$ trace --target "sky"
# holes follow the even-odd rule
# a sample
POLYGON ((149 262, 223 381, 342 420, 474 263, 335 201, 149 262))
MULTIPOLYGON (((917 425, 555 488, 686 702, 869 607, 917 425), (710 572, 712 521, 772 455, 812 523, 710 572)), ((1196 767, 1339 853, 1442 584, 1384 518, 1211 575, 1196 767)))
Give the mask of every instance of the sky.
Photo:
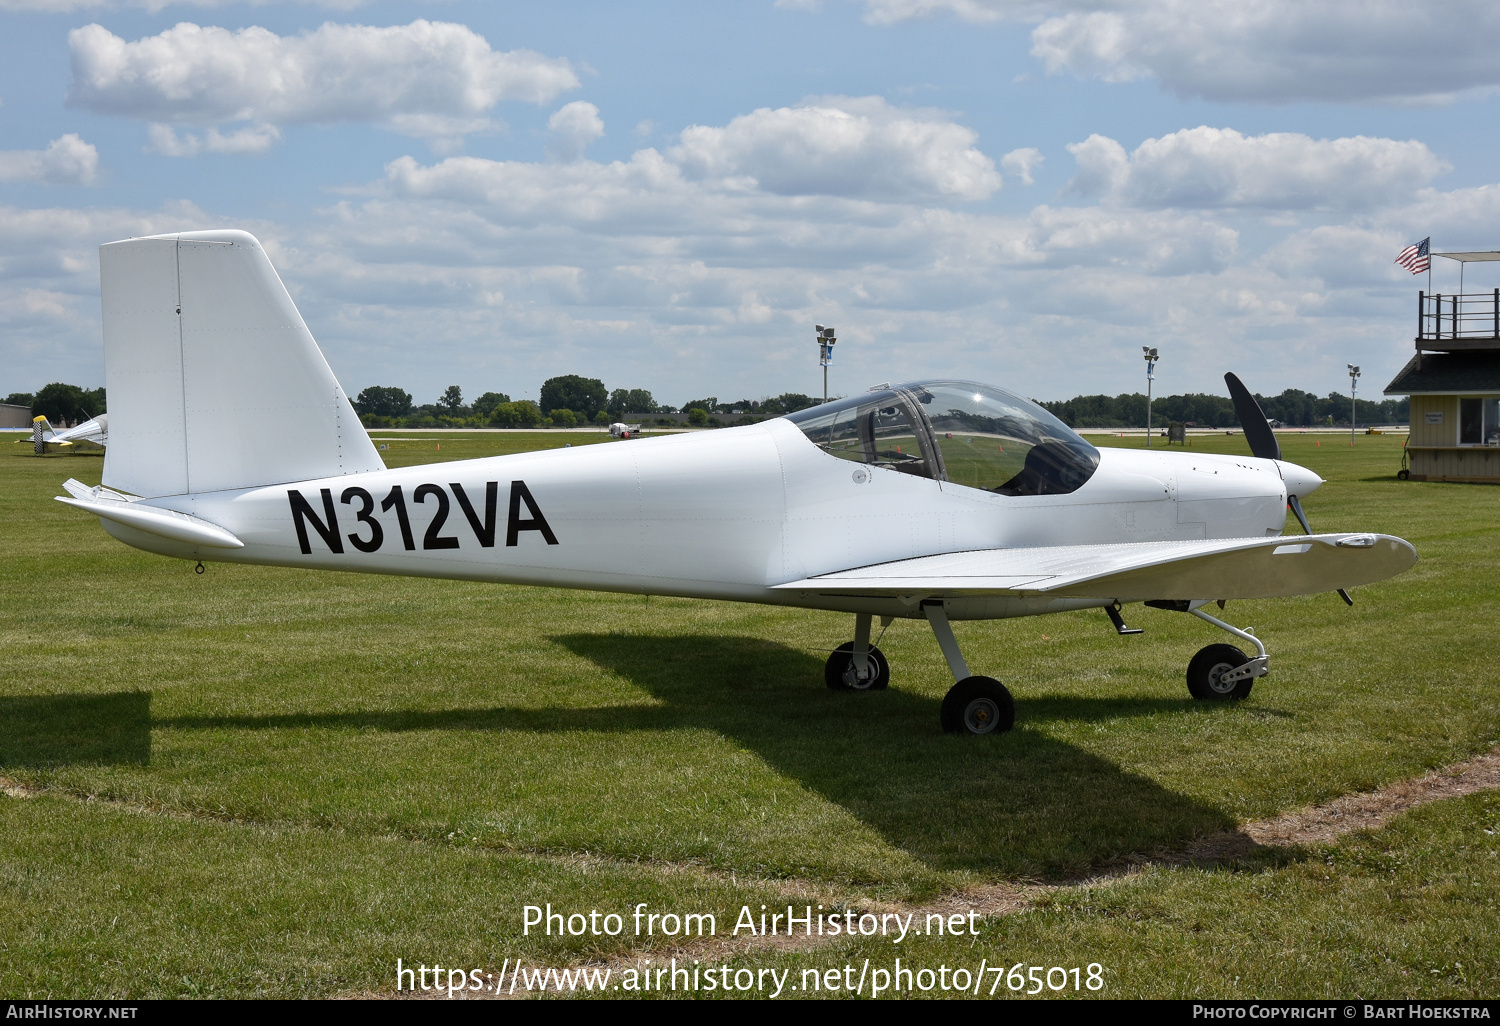
MULTIPOLYGON (((1434 251, 1500 249, 1499 5, 1475 0, 1430 7, 1392 0, 752 0, 740 2, 165 2, 161 0, 0 0, 0 396, 59 380, 90 387, 103 383, 97 246, 129 236, 236 226, 259 236, 346 391, 394 384, 431 403, 448 384, 536 399, 542 380, 570 372, 652 392, 661 403, 822 392, 813 323, 837 328, 832 394, 921 377, 973 378, 1041 399, 1144 390, 1143 344, 1160 350, 1155 393, 1220 392, 1228 369, 1259 393, 1348 391, 1347 363, 1362 365, 1361 394, 1373 398, 1411 355, 1417 291, 1428 283, 1393 264, 1401 247, 1430 235, 1434 251)), ((1500 264, 1467 269, 1467 291, 1500 287, 1500 264)), ((1457 291, 1458 264, 1434 260, 1432 289, 1457 291)))

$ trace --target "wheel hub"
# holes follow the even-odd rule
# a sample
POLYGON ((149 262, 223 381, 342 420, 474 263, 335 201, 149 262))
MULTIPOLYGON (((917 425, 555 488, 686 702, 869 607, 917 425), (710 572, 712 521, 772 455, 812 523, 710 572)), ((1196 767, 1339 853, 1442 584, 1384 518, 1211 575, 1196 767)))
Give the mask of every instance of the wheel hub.
POLYGON ((872 657, 867 657, 865 675, 861 676, 857 666, 852 659, 842 676, 845 684, 853 689, 860 690, 868 689, 876 677, 876 668, 872 657))
POLYGON ((1236 667, 1226 662, 1221 662, 1213 666, 1208 673, 1209 688, 1218 694, 1227 694, 1235 690, 1237 681, 1224 682, 1223 675, 1236 667))
POLYGON ((997 704, 989 698, 979 698, 969 703, 964 712, 964 722, 968 732, 976 734, 984 734, 993 731, 1000 720, 1000 711, 997 704))

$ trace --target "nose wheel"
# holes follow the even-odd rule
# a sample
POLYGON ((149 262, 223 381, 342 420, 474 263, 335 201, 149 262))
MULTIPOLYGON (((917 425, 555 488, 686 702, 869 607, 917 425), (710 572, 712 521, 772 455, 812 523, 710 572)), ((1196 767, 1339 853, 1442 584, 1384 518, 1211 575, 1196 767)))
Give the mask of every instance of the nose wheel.
POLYGON ((1234 679, 1232 672, 1249 663, 1251 658, 1238 648, 1228 644, 1213 644, 1201 649, 1190 662, 1187 669, 1187 686, 1193 698, 1200 700, 1237 700, 1249 697, 1254 681, 1253 677, 1234 679))

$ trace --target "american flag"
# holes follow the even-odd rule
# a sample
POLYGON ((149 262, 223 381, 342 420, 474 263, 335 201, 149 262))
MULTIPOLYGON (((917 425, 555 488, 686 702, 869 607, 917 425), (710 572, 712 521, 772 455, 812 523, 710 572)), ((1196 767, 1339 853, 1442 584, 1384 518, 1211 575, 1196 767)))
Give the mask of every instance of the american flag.
POLYGON ((1429 252, 1430 237, 1424 239, 1419 243, 1407 246, 1399 254, 1394 262, 1405 268, 1414 275, 1428 272, 1430 263, 1429 252))

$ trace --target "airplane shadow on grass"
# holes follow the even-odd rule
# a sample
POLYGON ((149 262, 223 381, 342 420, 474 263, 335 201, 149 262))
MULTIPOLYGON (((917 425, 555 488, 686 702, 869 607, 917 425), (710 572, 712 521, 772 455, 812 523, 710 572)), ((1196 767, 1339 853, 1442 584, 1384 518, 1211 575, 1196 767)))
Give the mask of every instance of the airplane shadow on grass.
POLYGON ((743 637, 598 634, 557 636, 553 641, 652 694, 660 704, 593 707, 414 709, 150 718, 148 694, 0 698, 0 767, 150 761, 150 729, 337 729, 568 732, 595 732, 603 745, 630 744, 626 735, 644 731, 708 729, 756 753, 772 770, 843 808, 886 840, 935 870, 966 870, 993 876, 1064 877, 1130 853, 1175 846, 1192 837, 1233 827, 1229 817, 1035 728, 1048 720, 1097 720, 1167 713, 1215 714, 1189 699, 1020 699, 1015 731, 982 738, 943 735, 938 728, 938 700, 897 689, 870 693, 835 693, 822 686, 822 659, 778 643, 743 637))
POLYGON ((896 689, 866 693, 831 692, 823 686, 823 660, 779 644, 750 638, 574 634, 552 640, 642 688, 664 703, 677 725, 712 729, 757 753, 775 770, 835 803, 931 868, 1007 875, 1061 877, 1129 853, 1176 845, 1189 838, 1234 826, 1228 816, 1033 728, 1048 718, 1100 719, 1204 709, 1190 700, 1020 699, 1016 730, 996 737, 947 736, 938 729, 939 701, 896 689))
POLYGON ((102 694, 60 694, 21 696, 0 696, 0 768, 49 768, 67 765, 149 765, 151 753, 150 694, 143 692, 119 692, 102 694))

